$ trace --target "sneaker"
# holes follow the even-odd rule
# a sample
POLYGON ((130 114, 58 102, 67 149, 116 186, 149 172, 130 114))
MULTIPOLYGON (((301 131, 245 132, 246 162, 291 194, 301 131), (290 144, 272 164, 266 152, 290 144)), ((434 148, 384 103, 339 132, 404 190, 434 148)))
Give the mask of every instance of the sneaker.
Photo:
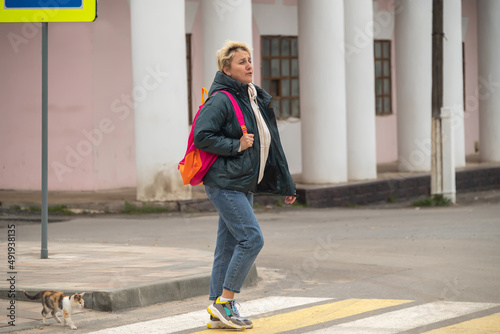
MULTIPOLYGON (((226 325, 219 319, 210 315, 210 319, 207 323, 207 328, 212 329, 230 329, 233 328, 226 325)), ((253 328, 253 322, 245 318, 239 318, 242 319, 245 324, 245 329, 249 329, 253 328)))
POLYGON ((231 329, 233 328, 226 325, 219 319, 210 315, 210 319, 207 323, 207 328, 212 329, 231 329))
POLYGON ((253 328, 253 324, 252 321, 241 316, 237 307, 236 308, 236 304, 240 305, 234 300, 230 302, 232 306, 232 309, 235 314, 239 319, 245 323, 245 327, 246 329, 250 329, 253 328))
POLYGON ((233 301, 223 302, 220 301, 220 297, 218 297, 216 301, 211 305, 207 307, 207 311, 209 312, 211 316, 218 319, 227 326, 231 328, 238 329, 245 329, 245 325, 244 321, 237 316, 233 309, 233 305, 234 305, 233 301))

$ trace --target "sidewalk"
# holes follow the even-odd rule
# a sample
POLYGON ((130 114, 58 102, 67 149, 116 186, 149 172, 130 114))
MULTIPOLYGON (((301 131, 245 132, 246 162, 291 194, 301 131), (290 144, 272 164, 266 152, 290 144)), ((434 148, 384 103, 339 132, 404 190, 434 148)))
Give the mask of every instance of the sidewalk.
MULTIPOLYGON (((84 296, 86 312, 90 309, 101 311, 116 311, 121 309, 145 306, 165 302, 178 300, 208 294, 208 290, 213 256, 212 252, 188 249, 165 247, 127 246, 127 245, 51 242, 49 259, 40 259, 40 244, 19 240, 16 244, 16 255, 15 272, 16 316, 15 327, 7 327, 6 322, 0 323, 0 332, 41 326, 41 301, 28 302, 22 291, 26 290, 32 295, 45 290, 57 290, 69 294, 86 292, 84 296)), ((3 305, 8 305, 9 282, 3 278, 0 282, 0 296, 3 305)), ((257 272, 254 265, 245 283, 251 286, 257 279, 257 272)))

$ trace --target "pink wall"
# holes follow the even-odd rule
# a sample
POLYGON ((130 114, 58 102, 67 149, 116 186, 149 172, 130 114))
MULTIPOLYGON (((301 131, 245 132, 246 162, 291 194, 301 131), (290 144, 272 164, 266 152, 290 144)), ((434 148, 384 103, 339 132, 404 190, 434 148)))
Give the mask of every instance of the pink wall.
MULTIPOLYGON (((31 36, 25 33, 29 23, 17 23, 0 26, 2 36, 16 34, 27 41, 16 49, 9 46, 6 39, 2 38, 2 59, 0 70, 3 75, 0 82, 2 115, 1 132, 3 137, 8 139, 9 145, 2 145, 0 153, 2 160, 1 188, 32 189, 40 188, 41 166, 41 31, 40 24, 31 36)), ((90 125, 90 120, 84 115, 91 114, 92 92, 90 63, 81 60, 90 58, 91 54, 90 28, 84 24, 63 24, 49 23, 49 162, 60 157, 60 146, 71 142, 75 132, 82 126, 90 125)), ((92 159, 88 159, 80 163, 80 169, 91 170, 92 159)), ((61 185, 55 179, 53 173, 49 172, 49 187, 61 185)), ((91 175, 82 173, 79 177, 82 183, 89 183, 91 175)))
POLYGON ((62 189, 92 189, 93 173, 93 146, 81 140, 80 132, 84 129, 92 128, 92 102, 93 98, 92 55, 92 40, 90 24, 80 23, 57 23, 49 24, 49 163, 49 189, 57 190, 62 189))
POLYGON ((41 146, 40 142, 41 132, 41 68, 40 25, 9 23, 2 23, 0 27, 0 112, 1 116, 0 125, 0 133, 2 137, 2 145, 0 145, 0 176, 1 188, 26 188, 30 186, 40 187, 41 163, 41 146))
POLYGON ((94 189, 104 189, 126 187, 133 187, 136 183, 134 120, 134 108, 127 104, 133 89, 131 44, 130 31, 130 10, 127 0, 99 1, 99 19, 92 27, 93 49, 93 75, 94 79, 93 88, 93 129, 98 129, 107 123, 111 123, 109 127, 111 131, 103 135, 101 144, 95 146, 94 157, 94 189))
MULTIPOLYGON (((112 102, 123 94, 130 94, 132 86, 129 7, 126 0, 99 2, 99 18, 94 23, 49 23, 49 190, 90 190, 135 186, 135 166, 133 116, 131 112, 122 120, 118 121, 118 113, 112 113, 112 102)), ((2 115, 0 134, 10 144, 0 146, 1 163, 0 189, 40 189, 41 172, 41 27, 28 23, 0 24, 0 74, 0 110, 2 115), (22 42, 13 45, 8 39, 22 42)))
POLYGON ((465 103, 464 107, 465 111, 464 117, 465 139, 465 154, 469 155, 474 153, 474 142, 479 140, 479 127, 478 96, 477 90, 478 88, 478 67, 477 34, 477 12, 476 1, 462 1, 462 16, 468 19, 468 23, 465 38, 465 62, 466 66, 465 75, 465 103))

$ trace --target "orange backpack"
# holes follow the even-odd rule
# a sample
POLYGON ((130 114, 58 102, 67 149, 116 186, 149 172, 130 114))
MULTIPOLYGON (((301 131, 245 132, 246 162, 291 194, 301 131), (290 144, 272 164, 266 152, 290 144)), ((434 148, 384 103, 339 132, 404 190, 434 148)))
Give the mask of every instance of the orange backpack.
MULTIPOLYGON (((190 184, 190 185, 195 186, 201 184, 204 176, 215 161, 217 159, 218 155, 197 149, 194 144, 194 135, 195 123, 198 116, 205 103, 205 99, 204 94, 206 93, 208 98, 208 93, 206 89, 202 87, 202 105, 200 105, 199 109, 193 121, 192 127, 189 135, 187 149, 184 158, 179 163, 178 168, 182 177, 184 185, 190 184)), ((247 130, 245 124, 243 115, 239 106, 235 99, 229 92, 221 90, 222 91, 215 92, 212 96, 219 92, 225 93, 230 99, 236 114, 239 123, 242 129, 243 134, 247 134, 247 130)))

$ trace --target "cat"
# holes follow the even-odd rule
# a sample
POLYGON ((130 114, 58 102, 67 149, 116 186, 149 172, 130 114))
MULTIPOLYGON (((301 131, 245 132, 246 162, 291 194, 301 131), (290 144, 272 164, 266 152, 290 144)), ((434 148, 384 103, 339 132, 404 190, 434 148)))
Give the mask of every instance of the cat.
POLYGON ((76 293, 70 297, 61 292, 49 291, 42 291, 34 296, 30 296, 25 290, 24 293, 29 300, 36 300, 41 298, 43 307, 41 314, 42 314, 44 324, 49 325, 46 315, 50 312, 55 320, 59 323, 62 321, 56 315, 57 311, 62 311, 64 322, 63 326, 65 326, 67 322, 71 329, 77 329, 70 317, 74 310, 81 309, 84 307, 83 293, 80 294, 76 293))

